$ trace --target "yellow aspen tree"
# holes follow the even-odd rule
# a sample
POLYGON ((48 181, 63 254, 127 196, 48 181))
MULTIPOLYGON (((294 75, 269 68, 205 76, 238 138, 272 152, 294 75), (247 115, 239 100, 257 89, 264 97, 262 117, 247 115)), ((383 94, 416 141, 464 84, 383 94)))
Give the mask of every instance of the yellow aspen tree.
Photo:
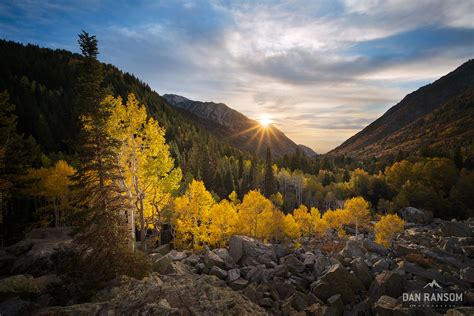
MULTIPOLYGON (((72 209, 70 202, 71 200, 71 192, 70 188, 72 184, 71 177, 76 171, 66 161, 59 160, 55 165, 49 168, 29 169, 23 180, 30 183, 29 188, 23 192, 34 197, 35 197, 35 209, 40 212, 45 212, 46 214, 53 213, 54 222, 56 227, 60 227, 66 224, 66 217, 72 209)), ((49 222, 47 219, 43 224, 48 226, 49 222)), ((42 220, 46 219, 43 216, 42 220)))
POLYGON ((307 207, 303 204, 293 211, 293 215, 294 219, 300 228, 301 236, 306 237, 310 237, 313 233, 313 225, 311 215, 308 211, 307 207))
POLYGON ((211 194, 205 187, 202 181, 193 180, 189 185, 184 195, 175 199, 174 204, 172 221, 175 237, 175 245, 180 248, 189 249, 200 249, 204 244, 209 242, 209 232, 210 218, 209 211, 215 202, 211 194))
POLYGON ((294 218, 295 217, 291 214, 287 214, 284 219, 284 228, 286 237, 290 239, 296 239, 301 237, 301 231, 300 227, 294 218))
POLYGON ((370 220, 369 203, 361 197, 356 197, 347 200, 344 205, 344 209, 346 210, 349 217, 349 223, 355 225, 356 237, 358 234, 358 230, 361 225, 367 225, 370 220))
POLYGON ((260 238, 264 235, 261 231, 263 227, 259 222, 261 219, 260 215, 266 211, 265 215, 270 214, 274 207, 271 201, 266 198, 257 190, 250 190, 244 197, 242 202, 238 208, 238 216, 239 218, 237 226, 237 231, 241 234, 246 235, 251 237, 260 238))
POLYGON ((235 230, 235 226, 237 221, 237 211, 235 207, 232 203, 225 199, 223 199, 217 204, 215 204, 210 208, 209 213, 210 224, 209 225, 209 245, 216 247, 223 247, 227 244, 229 239, 235 230))
POLYGON ((107 97, 106 102, 112 106, 112 112, 108 124, 111 134, 121 142, 118 153, 121 177, 121 186, 126 193, 130 204, 128 212, 128 222, 131 233, 134 238, 135 221, 139 223, 142 248, 146 251, 146 231, 148 227, 153 226, 157 229, 163 224, 163 207, 170 202, 171 194, 177 189, 182 176, 180 168, 174 168, 174 161, 171 156, 165 138, 165 130, 159 126, 158 122, 152 118, 148 117, 146 108, 138 102, 134 94, 129 94, 125 106, 120 98, 107 97), (134 219, 137 211, 138 218, 134 219))
POLYGON ((339 236, 343 237, 345 234, 345 232, 342 226, 348 223, 349 218, 347 210, 341 209, 337 209, 335 210, 329 210, 324 213, 322 217, 322 221, 326 224, 328 228, 332 228, 338 232, 339 236))
POLYGON ((402 232, 406 222, 395 214, 388 214, 390 215, 382 216, 380 219, 375 225, 375 240, 376 242, 385 246, 390 246, 394 236, 402 232))

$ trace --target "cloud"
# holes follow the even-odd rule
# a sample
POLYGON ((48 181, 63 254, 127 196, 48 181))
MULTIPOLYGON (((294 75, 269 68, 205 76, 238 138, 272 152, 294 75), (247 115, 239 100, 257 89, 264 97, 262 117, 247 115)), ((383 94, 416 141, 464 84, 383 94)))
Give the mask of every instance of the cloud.
POLYGON ((338 145, 375 119, 409 92, 447 73, 474 55, 473 39, 474 35, 473 2, 469 0, 463 1, 422 0, 418 1, 398 0, 284 1, 229 1, 223 0, 195 1, 189 0, 124 3, 104 0, 86 4, 69 2, 48 1, 40 4, 32 1, 22 1, 0 4, 0 36, 45 45, 75 49, 75 37, 82 27, 98 36, 101 50, 100 58, 136 75, 160 93, 177 93, 197 100, 223 102, 251 117, 259 117, 264 113, 272 118, 277 126, 298 143, 309 145, 319 152, 324 152, 338 145))

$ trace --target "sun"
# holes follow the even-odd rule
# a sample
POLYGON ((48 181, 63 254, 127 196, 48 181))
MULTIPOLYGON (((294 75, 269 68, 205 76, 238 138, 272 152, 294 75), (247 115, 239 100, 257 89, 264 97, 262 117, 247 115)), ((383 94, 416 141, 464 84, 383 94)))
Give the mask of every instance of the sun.
POLYGON ((258 120, 260 124, 264 127, 268 127, 272 122, 272 120, 270 118, 266 117, 262 117, 262 118, 258 120))

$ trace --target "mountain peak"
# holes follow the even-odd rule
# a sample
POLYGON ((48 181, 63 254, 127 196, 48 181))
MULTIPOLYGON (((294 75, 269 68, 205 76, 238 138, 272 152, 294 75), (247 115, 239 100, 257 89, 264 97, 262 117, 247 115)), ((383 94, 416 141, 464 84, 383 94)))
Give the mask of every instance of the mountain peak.
POLYGON ((236 147, 246 151, 253 152, 259 155, 264 155, 267 147, 271 149, 274 156, 278 157, 286 154, 293 153, 299 148, 307 155, 311 156, 315 155, 314 151, 306 147, 299 146, 290 139, 274 125, 270 125, 264 128, 260 123, 231 108, 223 103, 193 101, 181 96, 169 94, 162 95, 170 105, 182 110, 185 113, 198 124, 210 131, 218 137, 223 138, 236 147))

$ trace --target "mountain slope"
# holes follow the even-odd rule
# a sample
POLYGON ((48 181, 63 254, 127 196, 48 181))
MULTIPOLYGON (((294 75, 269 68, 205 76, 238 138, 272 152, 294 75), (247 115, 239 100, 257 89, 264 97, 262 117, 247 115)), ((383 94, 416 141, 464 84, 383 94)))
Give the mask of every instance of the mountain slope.
MULTIPOLYGON (((0 39, 0 91, 8 90, 11 103, 16 105, 15 113, 18 117, 18 128, 21 133, 33 136, 40 145, 43 152, 49 155, 74 155, 79 129, 76 118, 77 96, 75 89, 79 72, 78 66, 82 57, 65 50, 53 50, 31 45, 24 45, 0 39)), ((246 154, 216 137, 190 120, 167 102, 147 85, 132 75, 121 71, 113 65, 103 63, 104 77, 104 84, 112 94, 120 96, 125 100, 129 92, 134 94, 147 108, 149 115, 153 116, 166 130, 166 139, 177 162, 185 170, 197 175, 200 156, 207 156, 210 151, 215 159, 219 155, 240 157, 243 153, 250 158, 250 154, 246 154)))
MULTIPOLYGON (((416 127, 422 125, 420 119, 432 113, 437 109, 448 103, 447 107, 453 107, 453 101, 449 104, 450 100, 465 93, 470 87, 474 86, 474 60, 470 60, 453 71, 434 82, 419 89, 409 94, 400 102, 388 110, 385 114, 358 133, 330 152, 329 155, 345 155, 360 158, 396 153, 400 150, 405 151, 411 150, 417 145, 423 144, 427 146, 433 143, 443 143, 443 136, 441 132, 436 134, 439 139, 431 135, 429 144, 424 138, 413 142, 413 135, 425 135, 416 127)), ((447 122, 442 124, 437 122, 441 118, 438 114, 431 118, 426 118, 425 122, 430 122, 434 125, 447 127, 447 122)), ((458 112, 467 110, 459 108, 458 112)), ((457 114, 451 113, 451 115, 457 116, 457 114)), ((457 131, 462 135, 463 131, 457 131)), ((471 130, 472 126, 466 128, 471 130)))
POLYGON ((236 147, 245 151, 254 152, 258 155, 264 154, 267 147, 271 148, 273 155, 278 157, 285 154, 294 153, 297 149, 301 149, 306 155, 310 153, 309 148, 304 150, 273 125, 263 128, 259 122, 251 119, 239 112, 222 103, 193 101, 181 96, 170 94, 166 94, 162 96, 171 104, 189 114, 189 118, 194 118, 196 122, 211 132, 215 135, 224 139, 236 147))

